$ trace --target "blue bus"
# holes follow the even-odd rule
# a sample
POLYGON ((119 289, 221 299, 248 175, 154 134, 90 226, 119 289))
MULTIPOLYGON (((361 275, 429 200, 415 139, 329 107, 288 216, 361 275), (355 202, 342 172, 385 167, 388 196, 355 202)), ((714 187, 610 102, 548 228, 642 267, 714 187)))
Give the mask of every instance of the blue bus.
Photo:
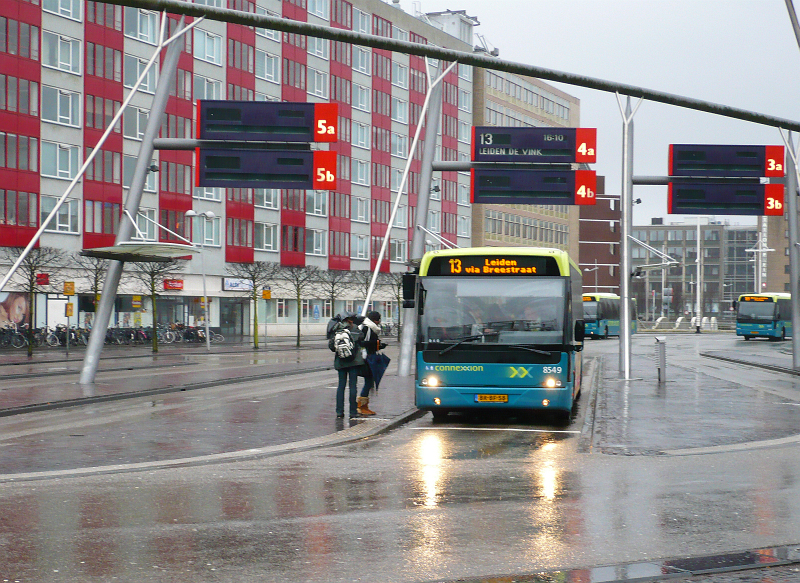
MULTIPOLYGON (((604 339, 610 336, 620 336, 620 296, 609 293, 583 293, 583 306, 585 326, 585 333, 587 337, 604 339)), ((631 334, 636 333, 638 326, 635 300, 631 299, 631 334)))
POLYGON ((485 410, 505 411, 552 410, 563 418, 568 418, 581 389, 581 354, 584 338, 581 271, 563 250, 544 248, 516 248, 485 247, 435 251, 424 254, 414 284, 414 300, 405 305, 416 305, 417 319, 415 401, 418 408, 432 412, 436 420, 456 411, 485 410))
POLYGON ((761 293, 759 294, 747 294, 741 295, 735 304, 736 312, 736 334, 747 340, 751 338, 764 337, 773 340, 784 340, 788 336, 792 336, 792 310, 791 293, 761 293))

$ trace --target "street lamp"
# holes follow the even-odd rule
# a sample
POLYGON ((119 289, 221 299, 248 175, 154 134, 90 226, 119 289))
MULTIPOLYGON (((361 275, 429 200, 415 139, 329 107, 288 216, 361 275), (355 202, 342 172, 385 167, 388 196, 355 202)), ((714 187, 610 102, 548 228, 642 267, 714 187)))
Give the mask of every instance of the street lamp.
POLYGON ((589 272, 593 272, 595 273, 594 277, 595 283, 595 293, 598 293, 598 273, 597 275, 598 269, 597 260, 595 260, 594 263, 595 264, 594 268, 584 268, 584 272, 588 273, 589 272))
POLYGON ((199 217, 203 217, 203 229, 201 235, 200 242, 201 254, 200 252, 203 293, 202 303, 203 313, 203 317, 205 325, 205 330, 207 350, 210 351, 210 336, 208 310, 208 299, 206 291, 206 277, 204 265, 204 252, 205 230, 205 223, 212 220, 217 216, 211 211, 206 211, 199 213, 191 209, 185 212, 186 219, 192 219, 199 217))

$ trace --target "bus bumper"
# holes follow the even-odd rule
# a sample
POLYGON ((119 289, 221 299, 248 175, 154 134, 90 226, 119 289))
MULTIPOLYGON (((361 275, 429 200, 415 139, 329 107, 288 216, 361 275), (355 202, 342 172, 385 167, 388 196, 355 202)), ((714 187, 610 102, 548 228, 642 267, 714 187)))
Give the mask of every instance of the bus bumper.
POLYGON ((436 410, 457 411, 485 409, 490 410, 550 410, 571 411, 573 404, 572 386, 549 389, 543 387, 522 389, 518 387, 510 387, 506 390, 493 387, 490 392, 477 387, 441 387, 433 388, 416 385, 416 405, 419 409, 432 411, 436 410))

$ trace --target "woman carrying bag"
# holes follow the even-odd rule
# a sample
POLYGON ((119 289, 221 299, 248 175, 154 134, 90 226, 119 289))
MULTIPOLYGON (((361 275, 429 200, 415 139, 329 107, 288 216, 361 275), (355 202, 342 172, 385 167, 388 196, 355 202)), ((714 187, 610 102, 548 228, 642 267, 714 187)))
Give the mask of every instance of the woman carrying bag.
POLYGON ((380 326, 381 316, 377 311, 369 311, 366 316, 363 322, 359 327, 362 331, 364 335, 361 345, 363 348, 363 355, 365 362, 362 371, 365 378, 365 383, 357 400, 358 412, 362 415, 375 415, 376 413, 368 408, 370 390, 376 385, 375 376, 368 363, 372 355, 375 355, 380 350, 386 347, 386 344, 380 341, 379 334, 381 330, 380 326))

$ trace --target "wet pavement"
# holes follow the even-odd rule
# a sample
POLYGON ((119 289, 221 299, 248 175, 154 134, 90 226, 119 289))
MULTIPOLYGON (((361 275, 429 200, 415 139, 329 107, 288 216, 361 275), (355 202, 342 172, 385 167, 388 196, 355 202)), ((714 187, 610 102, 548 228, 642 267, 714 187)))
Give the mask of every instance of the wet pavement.
MULTIPOLYGON (((452 417, 443 423, 421 416, 379 439, 363 439, 371 429, 402 418, 414 403, 407 381, 390 377, 372 404, 379 418, 338 425, 333 417, 334 371, 311 371, 331 360, 328 352, 213 355, 202 382, 224 382, 201 390, 180 391, 181 383, 192 383, 193 355, 172 355, 175 361, 149 362, 128 372, 105 370, 107 387, 155 386, 157 376, 172 377, 174 393, 0 418, 0 464, 15 464, 13 451, 53 452, 49 463, 82 450, 74 442, 95 441, 94 460, 106 453, 117 466, 107 472, 67 473, 43 480, 0 483, 0 579, 34 581, 381 581, 517 581, 594 583, 616 581, 702 581, 710 583, 786 583, 800 580, 796 564, 800 534, 800 456, 796 455, 799 390, 793 376, 702 356, 703 352, 742 354, 744 348, 729 338, 668 338, 667 383, 658 385, 652 363, 652 339, 640 334, 634 341, 634 380, 618 380, 616 340, 588 342, 585 393, 570 425, 554 427, 541 418, 525 423, 452 417), (180 456, 192 452, 231 457, 131 467, 132 455, 147 451, 180 456), (293 366, 307 373, 250 379, 293 366), (125 450, 117 428, 126 427, 125 439, 139 439, 125 450), (736 571, 701 575, 722 568, 736 571), (330 439, 348 433, 352 439, 330 439)), ((749 342, 743 347, 760 362, 786 360, 785 346, 749 342)), ((21 378, 0 383, 0 393, 22 390, 21 378)))

